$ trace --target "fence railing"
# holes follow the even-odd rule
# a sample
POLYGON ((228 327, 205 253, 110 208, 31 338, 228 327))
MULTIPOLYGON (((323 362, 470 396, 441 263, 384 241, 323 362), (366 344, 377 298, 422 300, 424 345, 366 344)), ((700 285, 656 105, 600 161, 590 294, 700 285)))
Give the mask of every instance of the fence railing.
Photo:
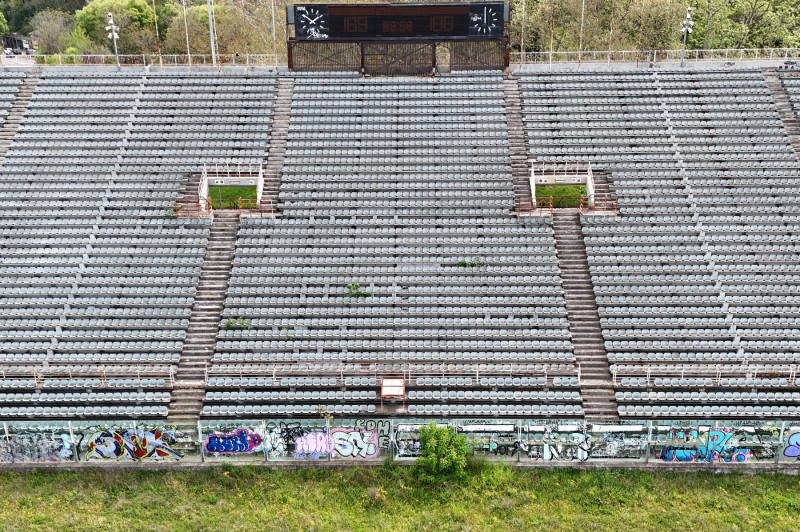
POLYGON ((176 218, 213 218, 213 209, 211 201, 208 198, 200 197, 196 200, 184 199, 177 199, 174 204, 173 211, 176 218))
MULTIPOLYGON (((537 65, 557 63, 588 63, 592 64, 605 63, 681 63, 681 50, 676 48, 671 50, 634 50, 618 51, 598 50, 580 52, 574 51, 511 52, 511 63, 537 65)), ((800 47, 788 48, 723 49, 702 49, 685 51, 685 61, 695 62, 716 61, 785 60, 796 58, 800 56, 800 47)))
POLYGON ((593 196, 581 196, 579 208, 582 214, 593 214, 616 215, 618 212, 618 199, 614 197, 595 195, 593 196))
MULTIPOLYGON (((193 67, 270 67, 275 68, 286 63, 285 57, 277 54, 217 54, 217 64, 214 63, 211 55, 205 54, 193 55, 169 54, 135 54, 131 55, 119 55, 120 67, 193 67)), ((62 54, 42 55, 38 54, 32 57, 34 64, 48 66, 116 66, 116 59, 114 55, 75 54, 62 54)))
POLYGON ((366 376, 375 378, 388 377, 403 379, 409 383, 420 377, 470 377, 478 381, 484 377, 506 377, 531 376, 548 378, 559 377, 577 378, 580 386, 581 370, 580 364, 549 363, 541 364, 433 364, 373 364, 365 365, 343 364, 331 364, 323 369, 315 365, 297 364, 277 364, 219 365, 205 369, 205 383, 208 384, 210 377, 226 377, 247 378, 253 375, 268 376, 275 380, 285 377, 311 376, 334 377, 342 381, 347 377, 361 377, 366 376))
POLYGON ((612 379, 615 385, 623 378, 641 378, 645 379, 646 386, 650 386, 656 377, 685 379, 689 378, 706 379, 712 379, 715 385, 720 385, 720 379, 727 378, 742 378, 755 380, 759 378, 772 379, 785 379, 787 386, 795 387, 796 383, 798 365, 785 365, 781 366, 771 365, 745 364, 738 365, 722 364, 679 364, 659 366, 653 366, 645 364, 623 364, 612 366, 612 379))
POLYGON ((99 379, 104 386, 110 378, 131 378, 156 377, 165 379, 165 385, 171 387, 174 383, 175 367, 170 365, 114 364, 104 364, 93 366, 52 365, 35 366, 31 368, 18 368, 12 367, 0 370, 0 379, 25 379, 32 378, 38 386, 42 386, 45 381, 52 379, 64 380, 87 379, 99 379))
POLYGON ((259 217, 257 218, 272 217, 276 216, 274 206, 271 200, 262 199, 262 201, 259 201, 255 198, 240 198, 238 200, 238 208, 240 217, 259 217))
POLYGON ((550 196, 540 198, 526 197, 516 198, 516 213, 518 217, 525 216, 537 216, 548 215, 552 216, 553 208, 553 197, 550 196))
MULTIPOLYGON (((681 63, 681 49, 665 50, 636 50, 610 51, 606 50, 570 51, 512 52, 509 57, 512 64, 523 65, 537 65, 559 63, 585 63, 589 64, 612 63, 681 63)), ((120 67, 272 67, 285 66, 288 60, 284 54, 218 54, 216 65, 210 54, 125 54, 119 56, 120 67)), ((717 49, 685 50, 685 61, 694 62, 722 61, 727 62, 769 60, 773 61, 788 60, 800 57, 800 46, 791 48, 717 49)), ((75 54, 59 54, 41 55, 37 54, 30 58, 35 65, 58 66, 116 66, 115 55, 75 54)), ((24 65, 29 56, 16 56, 2 60, 6 66, 24 65)))

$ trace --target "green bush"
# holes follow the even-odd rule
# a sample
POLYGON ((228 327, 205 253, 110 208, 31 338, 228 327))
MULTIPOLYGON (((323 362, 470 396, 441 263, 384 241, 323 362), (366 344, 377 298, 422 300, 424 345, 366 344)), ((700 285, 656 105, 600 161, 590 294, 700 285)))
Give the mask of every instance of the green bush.
POLYGON ((236 318, 238 319, 227 319, 224 324, 224 328, 227 330, 234 329, 238 329, 245 330, 251 328, 251 322, 241 317, 236 318))
POLYGON ((354 283, 346 285, 345 297, 356 298, 370 297, 373 293, 361 290, 359 283, 354 283))
POLYGON ((469 452, 469 446, 465 435, 458 435, 451 426, 439 427, 432 420, 430 424, 421 426, 419 434, 421 456, 416 460, 415 471, 419 479, 424 482, 438 482, 449 479, 458 479, 464 477, 467 464, 467 456, 469 452))
POLYGON ((471 261, 463 260, 456 262, 453 266, 460 267, 483 267, 487 265, 481 256, 475 256, 471 261))

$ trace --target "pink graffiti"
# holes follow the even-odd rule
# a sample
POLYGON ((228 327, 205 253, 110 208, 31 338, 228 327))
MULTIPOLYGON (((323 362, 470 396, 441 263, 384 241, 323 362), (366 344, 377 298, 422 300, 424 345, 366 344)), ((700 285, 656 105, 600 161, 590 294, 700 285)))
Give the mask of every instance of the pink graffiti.
POLYGON ((295 455, 298 457, 308 456, 313 458, 323 454, 328 454, 334 451, 334 442, 331 436, 323 432, 311 432, 299 437, 295 439, 295 455))

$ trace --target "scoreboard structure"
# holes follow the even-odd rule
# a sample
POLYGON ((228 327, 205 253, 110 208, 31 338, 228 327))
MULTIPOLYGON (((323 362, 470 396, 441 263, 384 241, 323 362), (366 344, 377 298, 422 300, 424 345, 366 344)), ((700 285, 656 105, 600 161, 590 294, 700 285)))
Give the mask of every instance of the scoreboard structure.
POLYGON ((346 70, 378 75, 409 74, 430 74, 438 67, 456 70, 485 69, 501 69, 508 66, 508 41, 506 27, 510 19, 510 6, 501 2, 474 3, 398 4, 301 4, 287 6, 289 68, 296 71, 346 70))

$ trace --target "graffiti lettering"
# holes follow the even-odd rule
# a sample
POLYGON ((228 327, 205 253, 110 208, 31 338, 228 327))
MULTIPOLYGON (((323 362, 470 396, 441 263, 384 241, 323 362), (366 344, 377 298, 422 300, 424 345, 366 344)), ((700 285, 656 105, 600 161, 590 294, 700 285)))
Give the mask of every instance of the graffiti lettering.
POLYGON ((204 443, 204 449, 207 453, 214 454, 246 454, 255 452, 261 450, 262 438, 259 434, 250 432, 246 429, 242 428, 236 431, 232 434, 209 434, 204 443))
POLYGON ((375 433, 378 448, 383 449, 389 449, 389 444, 391 437, 391 426, 389 420, 375 420, 370 419, 366 420, 356 420, 354 428, 360 431, 371 431, 375 433))
POLYGON ((71 460, 74 456, 69 434, 38 434, 34 433, 13 435, 7 440, 0 441, 0 462, 49 462, 71 460))
POLYGON ((175 431, 160 430, 155 428, 150 430, 132 429, 117 429, 99 430, 93 433, 88 442, 88 451, 85 456, 85 460, 95 459, 115 459, 119 460, 125 458, 137 461, 150 460, 179 459, 183 457, 169 446, 176 444, 175 431))
POLYGON ((744 462, 754 457, 749 449, 741 446, 740 438, 734 438, 735 430, 727 428, 711 429, 704 433, 697 430, 670 430, 666 443, 660 454, 660 460, 672 462, 744 462))
POLYGON ((295 441, 295 457, 300 459, 305 458, 316 459, 323 455, 331 454, 335 447, 333 437, 321 431, 316 432, 311 432, 299 437, 295 441))
POLYGON ((791 458, 798 458, 800 461, 800 432, 792 434, 788 439, 787 445, 783 452, 784 456, 791 458))
POLYGON ((336 452, 343 457, 362 458, 375 457, 380 453, 375 432, 369 431, 363 431, 344 428, 331 429, 331 434, 336 452))

